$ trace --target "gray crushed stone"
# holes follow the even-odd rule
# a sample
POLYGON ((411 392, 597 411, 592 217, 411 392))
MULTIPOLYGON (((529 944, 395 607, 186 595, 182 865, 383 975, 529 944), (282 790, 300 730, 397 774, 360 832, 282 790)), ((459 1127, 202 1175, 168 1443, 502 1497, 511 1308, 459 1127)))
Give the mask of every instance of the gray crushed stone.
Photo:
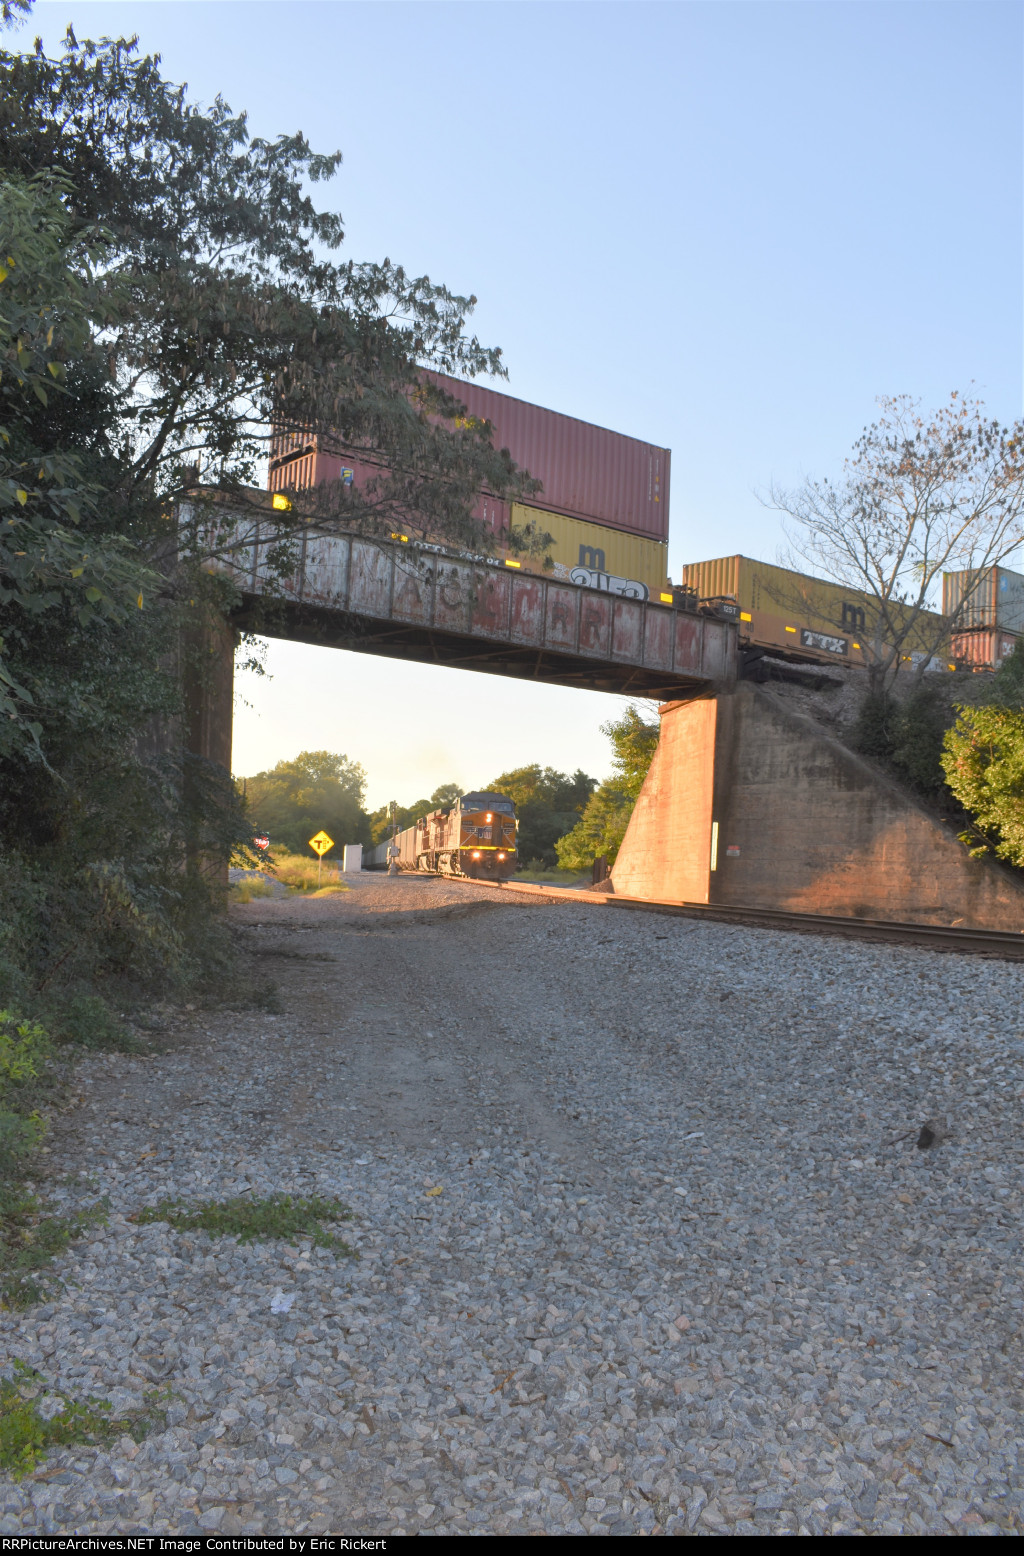
POLYGON ((76 1074, 80 1100, 53 1129, 51 1196, 70 1209, 109 1196, 110 1214, 57 1264, 63 1287, 45 1306, 0 1316, 0 1346, 63 1391, 138 1407, 151 1390, 168 1390, 166 1424, 141 1443, 54 1451, 29 1479, 0 1478, 0 1533, 743 1533, 997 1534, 1021 1529, 1021 967, 993 961, 637 914, 569 901, 549 905, 446 882, 362 877, 344 898, 256 902, 233 911, 241 933, 282 988, 283 1014, 184 1012, 155 1057, 87 1057, 76 1074), (132 1213, 171 1194, 193 1199, 275 1191, 336 1193, 352 1207, 356 1262, 301 1244, 239 1243, 130 1221, 132 1213), (944 1118, 949 1134, 928 1151, 915 1146, 924 1119, 944 1118), (270 1311, 276 1293, 294 1299, 288 1313, 270 1311))

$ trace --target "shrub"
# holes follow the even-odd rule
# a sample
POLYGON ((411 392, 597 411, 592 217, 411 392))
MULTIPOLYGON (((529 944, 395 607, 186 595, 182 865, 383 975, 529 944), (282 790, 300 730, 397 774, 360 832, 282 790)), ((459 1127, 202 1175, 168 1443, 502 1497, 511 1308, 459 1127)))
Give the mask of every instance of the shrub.
POLYGON ((55 1039, 90 1049, 101 1049, 132 1052, 138 1051, 139 1045, 118 1021, 101 996, 79 992, 54 1002, 51 1008, 51 1025, 55 1039))
POLYGON ((937 796, 946 785, 942 762, 943 742, 950 716, 938 690, 933 685, 917 684, 902 702, 885 691, 869 690, 860 704, 852 738, 854 748, 887 768, 917 793, 927 797, 937 796))
POLYGON ((960 705, 956 724, 946 735, 942 764, 949 787, 959 802, 973 818, 975 830, 960 835, 976 857, 989 852, 1017 867, 1024 867, 1024 709, 995 706, 972 707, 960 705))
POLYGON ((52 1059, 52 1046, 44 1029, 36 1023, 20 1021, 8 1011, 0 1011, 0 1178, 9 1177, 18 1170, 20 1163, 38 1144, 44 1132, 44 1125, 36 1107, 42 1088, 44 1068, 52 1059))
POLYGON ((272 883, 266 879, 256 879, 249 877, 232 883, 229 893, 229 897, 232 902, 239 904, 245 904, 255 900, 274 896, 272 883))
POLYGON ((292 889, 299 891, 315 891, 324 886, 340 884, 338 864, 333 861, 324 861, 321 873, 317 859, 302 855, 283 852, 274 852, 271 862, 274 877, 292 889))
POLYGON ((945 786, 945 776, 942 764, 943 744, 950 716, 937 688, 931 685, 919 684, 896 710, 893 729, 891 760, 894 770, 917 792, 926 796, 938 795, 945 786))
POLYGON ((18 1020, 10 1011, 2 1010, 0 1014, 0 1104, 5 1104, 12 1095, 29 1082, 37 1078, 40 1070, 52 1052, 49 1039, 43 1028, 36 1023, 18 1020))

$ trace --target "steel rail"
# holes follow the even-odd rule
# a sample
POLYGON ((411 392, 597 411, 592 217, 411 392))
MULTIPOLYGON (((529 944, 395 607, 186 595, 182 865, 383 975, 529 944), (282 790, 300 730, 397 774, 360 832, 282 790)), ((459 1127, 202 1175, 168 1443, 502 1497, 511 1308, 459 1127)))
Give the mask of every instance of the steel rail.
POLYGON ((578 889, 552 888, 524 882, 492 882, 467 879, 467 884, 481 885, 552 901, 573 901, 625 911, 635 911, 696 920, 894 944, 912 945, 940 952, 950 952, 1007 960, 1024 960, 1024 932, 1001 931, 805 913, 780 909, 660 901, 578 889))

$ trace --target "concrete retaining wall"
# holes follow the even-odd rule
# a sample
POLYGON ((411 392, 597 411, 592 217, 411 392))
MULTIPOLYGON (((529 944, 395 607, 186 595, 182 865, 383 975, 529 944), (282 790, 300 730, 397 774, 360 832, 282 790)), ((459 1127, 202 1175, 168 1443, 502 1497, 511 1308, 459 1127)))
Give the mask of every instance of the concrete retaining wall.
POLYGON ((763 687, 744 682, 733 694, 664 706, 659 747, 612 874, 615 891, 654 899, 790 909, 803 912, 994 929, 1024 929, 1024 887, 995 861, 971 859, 953 833, 891 781, 763 687))

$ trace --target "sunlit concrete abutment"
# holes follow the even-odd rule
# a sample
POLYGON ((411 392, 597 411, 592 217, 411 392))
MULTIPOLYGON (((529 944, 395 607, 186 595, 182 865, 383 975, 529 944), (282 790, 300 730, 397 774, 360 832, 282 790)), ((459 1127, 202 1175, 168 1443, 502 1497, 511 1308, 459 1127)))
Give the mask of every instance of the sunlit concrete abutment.
POLYGON ((764 687, 746 681, 723 693, 670 700, 661 709, 661 739, 611 876, 616 893, 645 899, 997 930, 1024 930, 1024 890, 1012 874, 992 859, 972 859, 954 831, 891 780, 764 687))

